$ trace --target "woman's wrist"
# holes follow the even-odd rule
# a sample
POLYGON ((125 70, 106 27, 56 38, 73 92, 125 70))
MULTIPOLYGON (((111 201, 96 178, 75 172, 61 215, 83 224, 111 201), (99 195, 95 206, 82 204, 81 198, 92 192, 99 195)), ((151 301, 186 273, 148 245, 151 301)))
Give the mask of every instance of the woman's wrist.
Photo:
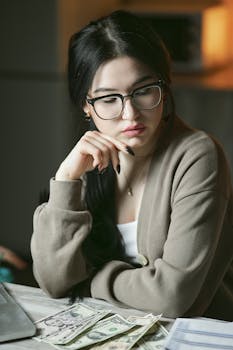
POLYGON ((72 180, 69 177, 69 175, 67 171, 64 171, 66 170, 62 167, 59 167, 59 168, 56 173, 55 176, 55 180, 58 181, 67 181, 72 180))
POLYGON ((75 177, 70 176, 69 170, 68 172, 65 168, 66 167, 60 166, 55 175, 55 180, 58 181, 70 181, 79 180, 81 176, 81 174, 79 177, 77 173, 75 177))
POLYGON ((60 165, 55 175, 54 179, 57 181, 73 181, 80 180, 82 177, 84 173, 83 171, 80 172, 81 169, 75 167, 71 167, 70 169, 69 163, 67 167, 67 164, 64 160, 60 165))

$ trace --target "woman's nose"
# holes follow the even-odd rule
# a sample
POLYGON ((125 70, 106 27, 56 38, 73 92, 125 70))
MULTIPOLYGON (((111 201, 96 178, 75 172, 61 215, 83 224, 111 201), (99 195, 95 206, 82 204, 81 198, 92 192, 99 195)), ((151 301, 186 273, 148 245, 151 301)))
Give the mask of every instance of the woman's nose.
POLYGON ((132 102, 131 98, 126 98, 124 102, 124 107, 122 113, 122 119, 133 120, 138 118, 139 114, 140 114, 138 109, 136 108, 132 102))

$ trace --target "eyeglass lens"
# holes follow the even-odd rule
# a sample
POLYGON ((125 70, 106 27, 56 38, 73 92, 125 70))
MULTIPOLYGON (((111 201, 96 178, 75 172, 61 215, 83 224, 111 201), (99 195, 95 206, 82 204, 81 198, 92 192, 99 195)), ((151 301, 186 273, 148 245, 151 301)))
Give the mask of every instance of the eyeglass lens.
MULTIPOLYGON (((132 98, 132 102, 135 106, 137 108, 141 110, 147 110, 157 107, 161 100, 161 88, 158 86, 148 86, 143 88, 135 90, 131 97, 132 98)), ((97 100, 94 103, 94 108, 96 113, 100 118, 105 119, 111 119, 119 117, 122 112, 124 104, 123 99, 118 95, 110 95, 97 100)))

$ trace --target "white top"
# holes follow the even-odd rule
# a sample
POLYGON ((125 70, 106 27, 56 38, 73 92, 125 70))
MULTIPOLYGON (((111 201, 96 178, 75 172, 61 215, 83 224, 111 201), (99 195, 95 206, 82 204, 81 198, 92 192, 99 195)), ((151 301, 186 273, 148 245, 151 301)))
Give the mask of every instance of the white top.
POLYGON ((126 255, 134 259, 136 259, 137 254, 138 256, 137 241, 137 221, 132 221, 134 222, 131 222, 123 224, 118 224, 117 226, 122 236, 123 241, 125 248, 126 255))

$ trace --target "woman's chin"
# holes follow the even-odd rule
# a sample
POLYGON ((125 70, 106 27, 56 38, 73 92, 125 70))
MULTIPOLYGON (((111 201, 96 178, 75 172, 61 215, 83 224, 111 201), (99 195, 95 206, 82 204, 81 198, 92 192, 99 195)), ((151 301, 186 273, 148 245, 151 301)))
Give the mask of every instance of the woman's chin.
POLYGON ((144 140, 137 138, 130 138, 125 141, 127 144, 129 146, 136 149, 139 148, 143 147, 145 144, 145 140, 144 140))

